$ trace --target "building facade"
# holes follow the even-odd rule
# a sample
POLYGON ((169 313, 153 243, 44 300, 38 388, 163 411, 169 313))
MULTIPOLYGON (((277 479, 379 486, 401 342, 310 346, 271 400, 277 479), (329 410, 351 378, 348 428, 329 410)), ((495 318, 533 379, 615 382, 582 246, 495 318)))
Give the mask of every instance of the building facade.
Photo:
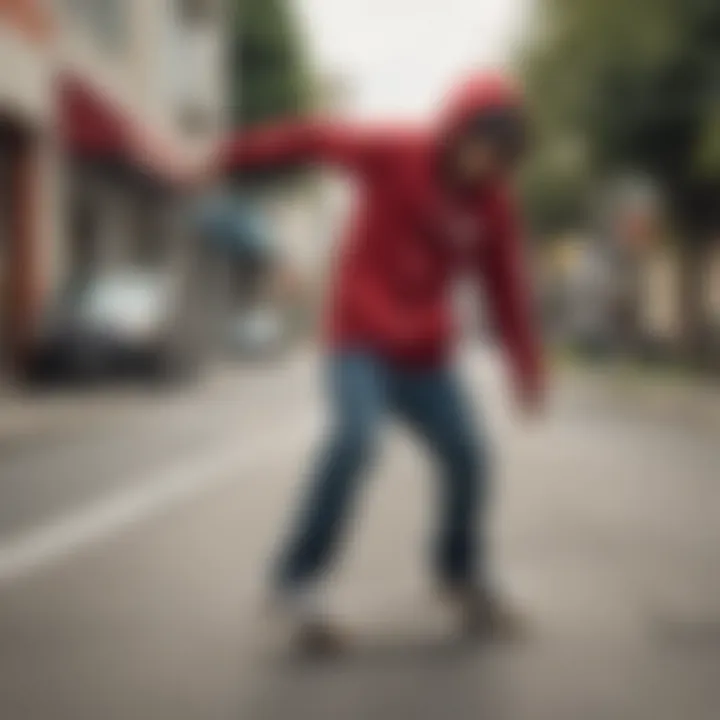
POLYGON ((70 277, 124 264, 182 265, 187 252, 175 218, 194 176, 204 167, 225 129, 225 47, 226 7, 222 0, 0 0, 0 182, 12 184, 13 193, 4 193, 0 217, 0 272, 2 291, 2 357, 19 358, 44 308, 70 277))
POLYGON ((50 14, 37 0, 0 0, 0 373, 14 366, 28 341, 28 328, 41 300, 43 280, 40 269, 40 257, 43 245, 50 240, 55 225, 51 188, 53 172, 52 131, 52 78, 54 30, 50 14))

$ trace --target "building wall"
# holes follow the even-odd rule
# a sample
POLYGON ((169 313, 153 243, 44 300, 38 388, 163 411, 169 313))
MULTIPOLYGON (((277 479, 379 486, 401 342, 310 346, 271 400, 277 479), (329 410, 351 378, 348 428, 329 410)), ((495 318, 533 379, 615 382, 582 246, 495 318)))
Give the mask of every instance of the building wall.
POLYGON ((45 44, 52 35, 53 31, 51 17, 44 4, 41 0, 0 0, 0 24, 16 29, 27 39, 35 44, 45 44))
POLYGON ((720 238, 713 243, 709 252, 706 296, 709 320, 715 332, 720 334, 720 238))
MULTIPOLYGON (((104 0, 99 4, 109 9, 105 16, 88 12, 88 8, 98 6, 98 0, 55 0, 60 23, 59 63, 90 82, 105 93, 147 135, 150 150, 157 150, 157 156, 171 158, 180 167, 188 167, 202 160, 216 145, 224 128, 224 60, 223 53, 225 24, 220 0, 206 0, 213 9, 199 25, 186 26, 180 13, 182 0, 104 0), (187 101, 206 108, 211 121, 201 132, 188 132, 183 124, 182 107, 187 101)), ((100 182, 101 188, 91 188, 99 180, 73 177, 69 182, 73 192, 101 193, 100 205, 108 211, 102 224, 101 257, 118 262, 128 256, 143 219, 137 216, 144 210, 129 206, 121 188, 100 182)), ((67 259, 57 258, 58 267, 67 266, 67 259)))
POLYGON ((185 10, 188 0, 157 0, 153 3, 142 0, 131 0, 135 5, 141 31, 135 51, 135 71, 138 90, 155 121, 191 154, 206 152, 208 148, 225 128, 225 85, 224 30, 226 26, 223 3, 218 0, 195 0, 204 11, 197 17, 187 15, 185 10))
POLYGON ((53 24, 43 5, 35 0, 0 0, 0 120, 5 138, 0 160, 3 165, 5 202, 0 213, 2 256, 0 260, 0 325, 4 347, 0 361, 19 361, 37 315, 48 280, 45 252, 54 243, 57 220, 54 188, 51 181, 55 165, 52 113, 53 24))
POLYGON ((642 329, 653 336, 667 342, 672 342, 678 339, 681 331, 679 259, 676 251, 661 246, 649 254, 642 268, 641 306, 640 308, 642 329))
POLYGON ((49 122, 51 110, 50 81, 51 64, 50 51, 47 46, 37 41, 33 36, 29 36, 20 29, 7 23, 5 18, 0 15, 0 105, 4 112, 11 114, 19 120, 38 126, 49 122))
POLYGON ((204 18, 192 24, 184 21, 180 10, 185 0, 90 0, 54 0, 58 9, 61 29, 60 56, 61 63, 93 81, 155 137, 190 161, 208 150, 218 139, 225 126, 225 77, 224 38, 226 25, 223 0, 202 0, 209 9, 204 18), (184 126, 182 109, 188 105, 203 108, 209 119, 201 131, 189 131, 184 126), (98 5, 117 8, 109 14, 118 27, 114 33, 108 29, 113 23, 108 20, 101 22, 86 8, 98 5))
MULTIPOLYGON (((72 261, 71 214, 73 192, 98 193, 97 204, 105 212, 102 254, 112 262, 125 255, 136 232, 134 214, 127 206, 128 198, 111 183, 98 183, 95 179, 76 182, 71 159, 57 136, 58 110, 55 79, 60 72, 70 71, 101 91, 180 164, 196 162, 214 146, 224 128, 224 32, 226 25, 223 0, 199 0, 209 8, 201 22, 186 24, 179 12, 181 0, 0 0, 0 121, 22 134, 24 153, 16 181, 23 186, 22 203, 23 217, 11 223, 18 238, 13 240, 17 265, 9 268, 6 257, 0 257, 0 267, 15 284, 12 291, 15 319, 29 333, 43 308, 68 275, 72 261), (184 123, 182 107, 189 104, 206 108, 210 120, 202 127, 189 130, 184 123)), ((0 301, 0 313, 7 311, 0 301)))

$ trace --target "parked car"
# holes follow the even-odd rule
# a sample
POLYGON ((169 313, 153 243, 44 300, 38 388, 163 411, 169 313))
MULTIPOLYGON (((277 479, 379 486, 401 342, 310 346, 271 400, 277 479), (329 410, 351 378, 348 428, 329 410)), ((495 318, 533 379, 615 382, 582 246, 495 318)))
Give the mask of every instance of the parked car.
POLYGON ((38 381, 93 380, 119 377, 163 379, 180 378, 195 368, 187 343, 183 341, 182 313, 183 305, 179 284, 163 273, 137 270, 102 274, 67 289, 53 306, 43 323, 31 353, 29 368, 30 379, 38 381))

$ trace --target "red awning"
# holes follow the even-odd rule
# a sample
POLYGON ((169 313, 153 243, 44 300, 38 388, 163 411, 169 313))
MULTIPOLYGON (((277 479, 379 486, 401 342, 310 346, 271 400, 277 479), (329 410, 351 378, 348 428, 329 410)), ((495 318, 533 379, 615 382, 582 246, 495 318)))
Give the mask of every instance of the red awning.
POLYGON ((72 154, 82 158, 114 161, 145 174, 161 183, 170 184, 185 184, 193 181, 200 169, 185 161, 181 154, 164 138, 160 137, 149 128, 130 116, 127 111, 111 98, 78 77, 64 77, 60 82, 59 93, 61 125, 61 135, 66 146, 72 154))
POLYGON ((60 128, 62 141, 71 154, 85 158, 97 159, 130 160, 133 149, 133 135, 130 121, 112 100, 88 84, 74 77, 64 77, 59 82, 60 128))

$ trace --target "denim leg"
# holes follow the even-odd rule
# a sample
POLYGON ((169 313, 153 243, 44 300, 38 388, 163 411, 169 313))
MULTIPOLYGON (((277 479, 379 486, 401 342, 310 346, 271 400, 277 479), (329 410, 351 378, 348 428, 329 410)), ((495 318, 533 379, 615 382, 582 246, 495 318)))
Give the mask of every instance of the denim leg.
POLYGON ((477 432, 469 399, 448 367, 429 371, 410 371, 394 370, 389 381, 389 399, 393 408, 428 445, 438 461, 441 476, 439 486, 440 507, 439 524, 434 553, 435 570, 445 583, 487 582, 486 545, 485 541, 488 480, 487 453, 483 437, 477 432))
POLYGON ((342 353, 330 358, 328 376, 328 391, 332 417, 330 433, 316 461, 309 488, 303 502, 287 547, 281 558, 279 580, 281 585, 295 584, 312 579, 326 570, 331 561, 342 534, 363 471, 371 457, 374 448, 377 425, 381 418, 384 406, 385 379, 383 366, 368 355, 353 353, 342 353))

